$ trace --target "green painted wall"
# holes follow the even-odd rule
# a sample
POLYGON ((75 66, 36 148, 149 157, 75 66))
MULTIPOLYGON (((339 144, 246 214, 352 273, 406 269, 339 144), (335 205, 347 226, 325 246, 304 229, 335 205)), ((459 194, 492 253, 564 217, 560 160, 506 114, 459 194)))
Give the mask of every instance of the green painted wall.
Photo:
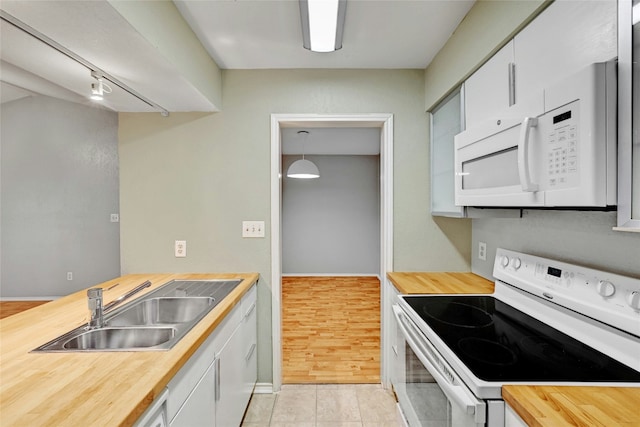
POLYGON ((119 131, 122 273, 171 271, 215 272, 256 271, 260 273, 258 318, 259 322, 259 382, 270 382, 272 377, 270 255, 270 114, 275 113, 394 113, 394 266, 396 271, 440 270, 469 271, 471 233, 469 220, 433 219, 429 213, 429 174, 428 121, 424 109, 424 70, 229 70, 223 72, 224 111, 213 114, 172 114, 167 119, 155 114, 121 113, 119 131), (266 239, 241 239, 241 220, 266 220, 266 239), (173 256, 173 240, 187 240, 187 257, 178 259, 173 256))

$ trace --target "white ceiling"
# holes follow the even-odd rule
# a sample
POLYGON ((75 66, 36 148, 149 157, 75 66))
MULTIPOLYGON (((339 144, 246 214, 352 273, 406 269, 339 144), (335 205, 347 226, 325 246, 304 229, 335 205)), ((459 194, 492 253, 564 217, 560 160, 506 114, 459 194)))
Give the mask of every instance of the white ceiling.
POLYGON ((473 0, 348 0, 347 4, 342 50, 330 53, 315 53, 302 48, 302 35, 298 0, 219 0, 213 1, 191 0, 174 0, 175 4, 209 53, 221 68, 228 69, 330 68, 399 68, 424 69, 450 36, 473 4, 473 0))
MULTIPOLYGON (((314 53, 303 48, 298 0, 174 0, 177 15, 181 13, 214 61, 223 69, 310 68, 403 68, 424 69, 450 36, 473 4, 473 0, 348 0, 342 50, 330 53, 314 53)), ((0 5, 3 15, 8 13, 121 81, 168 111, 216 111, 216 107, 190 82, 184 71, 169 60, 113 7, 115 3, 105 0, 1 0, 0 5)), ((0 69, 2 102, 42 94, 89 105, 88 95, 93 80, 88 69, 4 21, 0 21, 0 69)), ((148 112, 157 110, 112 84, 113 93, 104 99, 103 107, 116 111, 148 112)), ((157 29, 163 26, 152 17, 145 24, 157 29)))

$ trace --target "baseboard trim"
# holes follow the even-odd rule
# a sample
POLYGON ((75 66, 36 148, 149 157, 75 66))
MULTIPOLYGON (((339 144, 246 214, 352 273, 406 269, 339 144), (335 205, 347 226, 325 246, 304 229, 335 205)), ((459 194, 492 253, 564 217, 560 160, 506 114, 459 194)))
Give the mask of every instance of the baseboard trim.
POLYGON ((271 383, 256 383, 253 394, 272 394, 273 392, 273 384, 271 383))

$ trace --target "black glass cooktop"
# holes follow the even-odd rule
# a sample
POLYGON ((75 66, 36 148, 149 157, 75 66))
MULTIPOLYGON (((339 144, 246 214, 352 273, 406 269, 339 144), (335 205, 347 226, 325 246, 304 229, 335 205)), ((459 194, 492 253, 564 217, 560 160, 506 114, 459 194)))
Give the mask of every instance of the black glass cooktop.
POLYGON ((518 310, 490 296, 406 296, 405 300, 475 375, 484 381, 595 382, 640 382, 640 373, 594 349, 518 310))

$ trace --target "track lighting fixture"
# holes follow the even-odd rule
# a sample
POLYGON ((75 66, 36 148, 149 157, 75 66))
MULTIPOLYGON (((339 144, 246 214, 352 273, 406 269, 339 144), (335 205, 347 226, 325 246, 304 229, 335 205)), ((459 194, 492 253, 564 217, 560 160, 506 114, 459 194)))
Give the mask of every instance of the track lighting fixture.
POLYGON ((96 79, 96 83, 92 83, 91 88, 91 94, 90 99, 97 101, 102 101, 104 98, 103 94, 107 93, 107 94, 112 92, 112 88, 108 84, 104 83, 104 79, 102 75, 96 71, 92 71, 91 76, 96 79))

